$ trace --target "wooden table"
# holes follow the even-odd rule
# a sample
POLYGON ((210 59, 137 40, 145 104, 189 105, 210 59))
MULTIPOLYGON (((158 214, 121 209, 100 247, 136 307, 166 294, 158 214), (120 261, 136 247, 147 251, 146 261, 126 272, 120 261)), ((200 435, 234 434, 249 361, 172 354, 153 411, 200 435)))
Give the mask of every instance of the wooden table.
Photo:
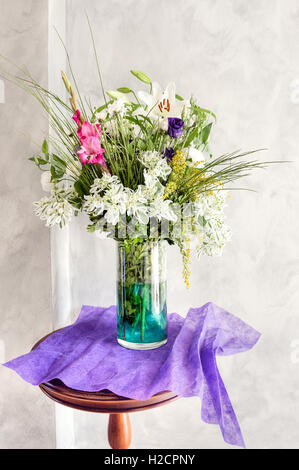
MULTIPOLYGON (((56 402, 69 407, 85 411, 100 413, 109 413, 108 436, 109 443, 112 449, 126 449, 130 447, 132 433, 129 413, 146 410, 167 404, 179 398, 179 397, 172 392, 166 391, 157 394, 145 401, 140 401, 119 396, 107 390, 103 390, 98 392, 87 392, 71 389, 58 379, 55 379, 49 382, 38 385, 45 395, 56 402)), ((33 350, 50 335, 47 335, 35 344, 33 350)))

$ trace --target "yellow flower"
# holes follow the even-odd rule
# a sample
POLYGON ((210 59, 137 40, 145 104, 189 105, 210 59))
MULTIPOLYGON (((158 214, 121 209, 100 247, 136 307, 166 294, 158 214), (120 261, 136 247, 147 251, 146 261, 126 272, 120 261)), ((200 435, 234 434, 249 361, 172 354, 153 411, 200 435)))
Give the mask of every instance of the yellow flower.
POLYGON ((164 199, 167 199, 177 188, 177 187, 176 183, 169 181, 166 186, 164 195, 164 199))
POLYGON ((185 246, 181 247, 181 251, 183 259, 183 273, 182 271, 184 281, 187 288, 187 289, 190 288, 190 282, 191 268, 190 270, 191 259, 190 238, 186 238, 185 241, 185 246))
POLYGON ((179 179, 184 174, 186 167, 186 160, 182 151, 176 151, 176 152, 172 160, 171 164, 173 171, 172 175, 174 179, 179 179))
POLYGON ((165 189, 164 199, 166 199, 174 192, 175 192, 178 186, 180 180, 183 175, 184 175, 186 167, 186 160, 182 151, 176 151, 175 155, 174 155, 171 163, 172 171, 172 172, 169 179, 165 189))

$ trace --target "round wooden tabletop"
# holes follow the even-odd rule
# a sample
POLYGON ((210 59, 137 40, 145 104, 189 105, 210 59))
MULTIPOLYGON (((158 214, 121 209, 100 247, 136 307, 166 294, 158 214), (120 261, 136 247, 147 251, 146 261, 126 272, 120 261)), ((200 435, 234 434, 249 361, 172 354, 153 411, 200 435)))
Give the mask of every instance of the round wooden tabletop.
MULTIPOLYGON (((39 385, 40 389, 51 399, 63 405, 77 409, 93 412, 114 414, 112 413, 124 413, 140 411, 164 405, 179 398, 177 395, 169 391, 164 391, 157 394, 145 401, 136 400, 116 395, 108 390, 104 390, 97 392, 88 392, 77 390, 70 388, 57 378, 48 382, 39 385)), ((35 344, 32 349, 34 349, 49 336, 55 332, 52 332, 44 337, 35 344)))
MULTIPOLYGON (((60 379, 54 379, 48 382, 40 384, 39 387, 46 396, 55 401, 65 406, 85 411, 110 414, 108 429, 108 437, 111 447, 115 449, 128 448, 131 441, 131 426, 128 413, 147 410, 153 408, 165 405, 179 398, 177 395, 169 391, 164 391, 159 393, 144 401, 137 400, 119 396, 108 390, 102 390, 98 392, 87 392, 73 389, 66 386, 60 379)), ((32 349, 34 349, 49 336, 54 333, 54 331, 37 342, 32 349)))
POLYGON ((107 390, 103 390, 98 392, 86 392, 72 389, 63 384, 60 380, 55 379, 49 382, 44 383, 39 386, 42 391, 51 399, 63 405, 86 411, 111 414, 116 413, 125 413, 141 411, 164 405, 179 398, 174 393, 167 391, 157 394, 145 401, 141 401, 119 396, 107 390))
POLYGON ((130 447, 132 436, 131 422, 128 413, 142 411, 170 403, 178 398, 174 393, 168 391, 157 394, 145 401, 139 401, 119 396, 107 390, 103 390, 99 392, 87 392, 71 389, 58 379, 38 385, 46 396, 59 403, 68 407, 91 412, 104 413, 109 413, 108 434, 108 440, 112 449, 126 449, 130 447))

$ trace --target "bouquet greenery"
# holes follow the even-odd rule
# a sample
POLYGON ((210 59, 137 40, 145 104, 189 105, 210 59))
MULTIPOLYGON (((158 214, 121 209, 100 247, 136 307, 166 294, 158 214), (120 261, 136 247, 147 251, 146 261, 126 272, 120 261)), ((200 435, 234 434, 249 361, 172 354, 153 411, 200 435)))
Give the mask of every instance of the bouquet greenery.
POLYGON ((25 70, 21 76, 5 75, 34 96, 48 113, 53 132, 49 139, 43 142, 40 153, 29 158, 42 170, 41 180, 43 188, 50 194, 34 204, 36 214, 50 227, 57 225, 63 227, 80 212, 86 212, 90 220, 88 231, 113 238, 129 245, 142 241, 165 239, 170 244, 178 245, 183 256, 183 271, 185 282, 189 284, 189 266, 191 247, 195 248, 197 255, 220 255, 225 244, 231 237, 231 230, 225 223, 224 210, 228 195, 229 184, 248 174, 250 170, 263 167, 265 163, 244 158, 253 152, 242 153, 234 152, 214 158, 209 147, 209 137, 216 118, 213 112, 200 106, 195 98, 184 99, 176 93, 175 84, 171 81, 164 90, 146 74, 132 69, 132 74, 149 89, 136 92, 126 86, 105 93, 99 66, 98 71, 104 100, 100 107, 92 105, 89 100, 82 98, 70 65, 71 80, 63 71, 62 76, 69 98, 66 102, 54 93, 44 88, 25 70))

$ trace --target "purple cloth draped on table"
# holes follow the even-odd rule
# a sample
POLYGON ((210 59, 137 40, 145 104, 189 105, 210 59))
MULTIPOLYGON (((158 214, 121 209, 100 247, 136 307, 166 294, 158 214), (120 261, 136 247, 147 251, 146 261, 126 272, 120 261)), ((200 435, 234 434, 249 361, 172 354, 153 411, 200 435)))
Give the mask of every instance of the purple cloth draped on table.
POLYGON ((216 355, 228 355, 249 350, 259 339, 260 334, 238 318, 210 302, 201 307, 190 309, 185 319, 175 313, 168 315, 168 343, 159 349, 144 351, 137 351, 125 349, 118 345, 116 337, 116 306, 107 308, 83 306, 80 314, 75 323, 51 335, 34 350, 5 364, 8 367, 16 371, 24 380, 35 385, 58 378, 71 388, 91 392, 108 389, 118 395, 139 400, 145 400, 159 392, 169 390, 182 397, 200 396, 202 402, 201 417, 207 423, 219 424, 224 438, 227 443, 245 447, 241 431, 216 363, 216 355))

